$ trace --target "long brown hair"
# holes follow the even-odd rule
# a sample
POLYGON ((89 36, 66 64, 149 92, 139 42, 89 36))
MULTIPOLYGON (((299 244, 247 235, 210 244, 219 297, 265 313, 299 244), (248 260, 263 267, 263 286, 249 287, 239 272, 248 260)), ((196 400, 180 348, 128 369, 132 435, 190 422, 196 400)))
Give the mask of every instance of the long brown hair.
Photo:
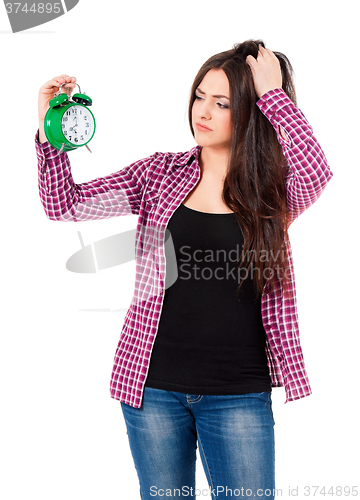
MULTIPOLYGON (((203 65, 196 76, 192 86, 188 112, 191 131, 194 137, 192 122, 192 108, 195 98, 195 91, 208 71, 213 68, 222 69, 228 78, 230 89, 230 106, 232 126, 231 151, 227 174, 224 183, 222 199, 230 209, 234 211, 244 237, 244 246, 239 263, 239 269, 252 272, 258 296, 262 294, 266 282, 272 289, 279 278, 285 286, 288 281, 286 248, 288 221, 288 213, 283 168, 284 156, 275 131, 269 120, 265 117, 256 104, 258 100, 255 90, 251 69, 246 60, 247 55, 252 55, 256 60, 260 44, 265 48, 264 42, 260 40, 248 40, 240 44, 236 44, 232 49, 212 56, 203 65)), ((296 96, 292 77, 293 69, 285 54, 274 52, 280 63, 282 75, 282 88, 296 106, 296 96)), ((238 292, 243 281, 241 279, 238 292)), ((284 286, 285 294, 288 287, 284 286)))

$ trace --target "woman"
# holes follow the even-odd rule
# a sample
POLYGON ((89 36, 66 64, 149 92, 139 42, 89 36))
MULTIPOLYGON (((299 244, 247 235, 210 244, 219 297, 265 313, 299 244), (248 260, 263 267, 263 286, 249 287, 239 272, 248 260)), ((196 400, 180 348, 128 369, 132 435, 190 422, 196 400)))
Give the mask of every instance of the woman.
POLYGON ((274 423, 271 405, 271 387, 285 386, 287 402, 311 394, 299 340, 291 250, 287 235, 289 224, 317 199, 332 176, 325 157, 304 116, 296 106, 291 64, 283 54, 270 52, 261 41, 246 41, 230 50, 213 56, 202 66, 193 84, 189 106, 190 128, 198 145, 185 153, 156 153, 111 175, 81 184, 74 184, 67 153, 59 153, 46 142, 43 123, 49 100, 64 82, 71 92, 76 78, 65 75, 54 78, 41 87, 39 95, 39 135, 36 140, 39 163, 39 182, 40 196, 48 217, 53 220, 90 220, 130 214, 138 215, 136 246, 136 279, 134 296, 126 316, 116 354, 111 381, 111 396, 121 402, 131 449, 139 479, 142 500, 160 496, 195 497, 195 459, 198 446, 213 499, 248 496, 274 498, 275 478, 274 423), (164 248, 166 228, 170 232, 177 263, 177 277, 171 287, 165 287, 165 278, 174 270, 169 268, 169 249, 164 248))

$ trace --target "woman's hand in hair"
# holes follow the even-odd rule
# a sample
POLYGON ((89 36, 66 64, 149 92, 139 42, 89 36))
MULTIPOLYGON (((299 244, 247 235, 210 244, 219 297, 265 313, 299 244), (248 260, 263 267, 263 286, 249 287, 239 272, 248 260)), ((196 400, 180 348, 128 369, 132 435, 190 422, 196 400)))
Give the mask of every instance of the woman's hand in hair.
POLYGON ((39 128, 39 141, 42 143, 47 141, 44 131, 44 121, 46 113, 49 107, 49 102, 59 90, 59 89, 62 84, 67 84, 62 87, 61 92, 66 92, 69 96, 73 90, 75 86, 76 78, 63 74, 64 75, 56 76, 47 82, 40 88, 38 98, 38 106, 39 128))
POLYGON ((265 49, 261 46, 259 46, 259 52, 256 60, 252 55, 247 56, 246 61, 249 65, 251 69, 253 77, 256 94, 260 98, 267 92, 274 89, 282 88, 282 77, 280 63, 275 54, 270 49, 265 49))

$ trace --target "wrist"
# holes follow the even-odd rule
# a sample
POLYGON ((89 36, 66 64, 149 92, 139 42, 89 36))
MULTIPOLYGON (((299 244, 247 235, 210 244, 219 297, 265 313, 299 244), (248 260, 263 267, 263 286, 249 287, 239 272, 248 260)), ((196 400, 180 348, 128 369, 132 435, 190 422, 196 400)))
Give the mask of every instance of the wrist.
POLYGON ((44 127, 44 120, 39 119, 39 142, 42 143, 47 142, 48 140, 45 134, 44 127))
POLYGON ((282 88, 281 86, 279 87, 271 86, 271 87, 264 89, 260 92, 259 91, 258 98, 260 99, 266 94, 272 91, 274 91, 282 88))

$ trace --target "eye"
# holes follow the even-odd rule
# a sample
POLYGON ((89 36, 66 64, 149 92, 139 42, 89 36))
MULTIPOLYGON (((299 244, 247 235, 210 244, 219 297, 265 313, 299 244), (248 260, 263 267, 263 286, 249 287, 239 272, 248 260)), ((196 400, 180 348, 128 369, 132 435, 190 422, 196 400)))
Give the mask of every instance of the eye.
MULTIPOLYGON (((222 109, 229 109, 229 105, 225 104, 221 102, 217 102, 216 104, 222 109)), ((195 93, 194 96, 194 100, 205 100, 205 98, 195 93)))
POLYGON ((221 103, 222 102, 217 102, 217 104, 218 104, 220 108, 225 109, 229 109, 229 105, 221 103))

